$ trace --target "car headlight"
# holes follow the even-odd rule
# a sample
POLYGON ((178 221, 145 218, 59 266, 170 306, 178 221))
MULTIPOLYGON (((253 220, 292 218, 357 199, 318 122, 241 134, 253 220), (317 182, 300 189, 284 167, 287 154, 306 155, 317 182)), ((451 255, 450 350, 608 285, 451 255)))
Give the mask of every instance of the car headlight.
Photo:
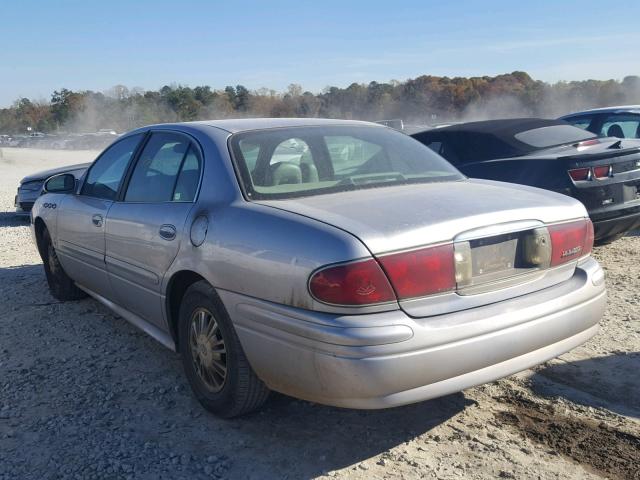
POLYGON ((42 189, 44 181, 38 180, 38 181, 34 181, 26 182, 20 185, 20 189, 26 191, 37 191, 42 189))

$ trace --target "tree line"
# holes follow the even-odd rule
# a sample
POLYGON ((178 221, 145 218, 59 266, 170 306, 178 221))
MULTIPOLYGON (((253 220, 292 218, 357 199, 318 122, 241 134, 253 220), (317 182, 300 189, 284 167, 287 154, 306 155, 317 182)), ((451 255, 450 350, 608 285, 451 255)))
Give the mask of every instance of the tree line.
POLYGON ((456 120, 522 116, 551 117, 581 109, 629 103, 640 103, 640 76, 629 76, 621 80, 591 80, 550 83, 532 79, 528 73, 517 71, 509 74, 477 77, 445 77, 426 75, 404 81, 353 83, 346 88, 328 87, 319 93, 305 92, 300 85, 291 84, 285 92, 266 89, 250 90, 241 85, 216 89, 206 86, 167 85, 157 90, 130 89, 119 84, 105 92, 61 90, 54 91, 49 101, 19 98, 11 107, 0 109, 0 133, 23 133, 29 128, 42 132, 89 132, 107 128, 123 132, 146 124, 207 119, 232 118, 247 116, 272 117, 319 117, 376 120, 400 118, 410 123, 429 124, 456 120))

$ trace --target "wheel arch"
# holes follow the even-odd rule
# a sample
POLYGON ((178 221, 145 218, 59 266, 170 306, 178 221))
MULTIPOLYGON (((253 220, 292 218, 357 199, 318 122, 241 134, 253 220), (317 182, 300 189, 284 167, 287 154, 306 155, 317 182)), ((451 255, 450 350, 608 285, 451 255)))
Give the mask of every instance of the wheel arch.
POLYGON ((179 330, 178 326, 179 320, 179 312, 181 303, 184 296, 189 287, 195 283, 201 281, 207 281, 205 277, 194 271, 190 270, 181 270, 172 274, 167 284, 165 305, 166 309, 167 321, 171 335, 178 348, 179 342, 179 330))
POLYGON ((40 256, 44 259, 47 253, 44 247, 44 232, 48 230, 45 221, 39 216, 34 219, 34 228, 36 244, 40 256))

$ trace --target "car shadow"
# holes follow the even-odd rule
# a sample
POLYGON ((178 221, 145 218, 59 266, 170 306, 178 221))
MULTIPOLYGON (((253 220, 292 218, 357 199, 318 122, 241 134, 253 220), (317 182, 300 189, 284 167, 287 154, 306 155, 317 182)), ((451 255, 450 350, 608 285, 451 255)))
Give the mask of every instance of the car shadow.
POLYGON ((17 214, 13 212, 0 212, 0 228, 7 227, 19 227, 28 226, 30 222, 29 216, 22 216, 17 214))
MULTIPOLYGON (((463 393, 456 393, 448 396, 411 405, 383 410, 353 410, 330 407, 298 400, 274 393, 261 412, 236 420, 240 423, 248 441, 268 444, 270 448, 281 451, 297 452, 298 459, 297 478, 310 478, 322 475, 329 471, 356 465, 425 434, 453 417, 474 403, 466 398, 463 393)), ((282 477, 274 472, 274 478, 282 477)))
MULTIPOLYGON (((429 432, 475 403, 460 393, 408 406, 373 411, 351 410, 319 405, 274 393, 258 412, 227 421, 205 411, 192 394, 183 372, 181 358, 92 299, 61 303, 49 295, 41 264, 0 268, 0 358, 3 380, 21 400, 12 407, 5 422, 15 421, 16 437, 0 439, 0 450, 6 449, 12 462, 29 464, 34 473, 46 473, 52 458, 75 458, 79 467, 91 469, 97 460, 77 456, 82 449, 73 439, 98 439, 112 435, 114 431, 127 432, 127 455, 138 456, 151 449, 158 460, 151 473, 183 478, 190 471, 194 478, 202 478, 200 469, 214 458, 214 465, 232 478, 313 478, 334 470, 357 465, 385 453, 429 432), (42 430, 37 418, 67 418, 56 430, 42 430), (44 441, 49 446, 42 455, 32 455, 44 441), (177 457, 191 459, 187 467, 174 461, 177 457), (59 443, 57 438, 70 439, 59 443)), ((99 458, 105 461, 109 456, 108 449, 99 458)))
POLYGON ((604 408, 622 415, 640 418, 640 404, 638 400, 640 396, 640 352, 623 353, 571 362, 553 363, 536 370, 536 374, 530 378, 531 386, 534 392, 540 395, 550 397, 562 397, 579 404, 591 407, 604 408))

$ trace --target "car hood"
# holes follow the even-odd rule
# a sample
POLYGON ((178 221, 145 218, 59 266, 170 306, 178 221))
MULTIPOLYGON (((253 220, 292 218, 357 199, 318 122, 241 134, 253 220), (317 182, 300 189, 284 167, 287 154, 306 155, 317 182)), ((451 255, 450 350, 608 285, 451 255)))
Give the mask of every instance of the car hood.
POLYGON ((433 243, 450 241, 461 232, 490 225, 521 220, 535 220, 550 223, 588 216, 584 206, 573 198, 537 188, 485 180, 468 179, 461 181, 413 185, 391 186, 320 195, 287 200, 258 201, 258 203, 312 218, 350 232, 357 237, 375 254, 433 243))
POLYGON ((86 170, 92 163, 82 163, 84 164, 79 164, 60 167, 48 170, 38 172, 27 176, 22 179, 20 183, 24 183, 32 181, 44 180, 54 175, 65 173, 69 172, 70 173, 77 170, 82 171, 86 170))

